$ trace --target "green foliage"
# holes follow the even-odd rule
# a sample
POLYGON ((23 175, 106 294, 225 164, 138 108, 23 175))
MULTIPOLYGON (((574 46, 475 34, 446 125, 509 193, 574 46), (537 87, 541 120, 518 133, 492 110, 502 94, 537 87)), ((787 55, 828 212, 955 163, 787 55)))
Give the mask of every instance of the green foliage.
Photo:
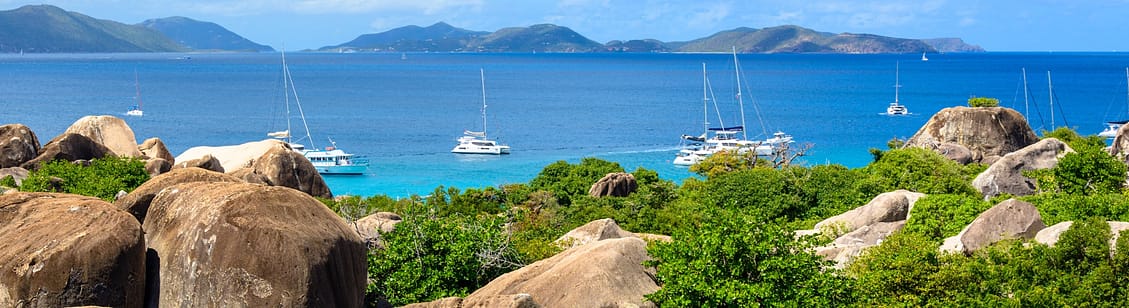
POLYGON ((690 171, 706 177, 715 177, 722 174, 761 167, 767 168, 773 166, 767 160, 760 158, 752 151, 741 153, 725 150, 712 154, 705 159, 691 166, 690 171))
POLYGON ((583 158, 578 165, 572 165, 564 161, 558 161, 547 166, 530 182, 530 188, 534 190, 543 190, 552 192, 560 204, 566 206, 572 203, 572 199, 578 196, 586 195, 591 185, 609 173, 625 171, 619 164, 595 158, 583 158))
POLYGON ((675 232, 672 243, 654 243, 647 250, 654 259, 644 264, 656 267, 662 289, 645 297, 661 306, 680 307, 756 307, 762 305, 820 307, 843 305, 852 302, 850 290, 851 281, 824 268, 828 262, 808 251, 805 243, 794 241, 790 232, 774 224, 764 224, 734 211, 716 211, 711 213, 712 219, 697 229, 675 232))
POLYGON ((915 202, 909 219, 902 232, 916 234, 938 243, 945 238, 956 235, 983 212, 992 207, 991 203, 986 202, 976 196, 945 194, 928 195, 915 202))
POLYGON ((1074 195, 1062 193, 1044 193, 1036 195, 1021 197, 1021 200, 1034 204, 1039 211, 1044 222, 1049 225, 1065 221, 1072 221, 1095 217, 1104 217, 1108 219, 1119 221, 1129 221, 1129 199, 1126 195, 1118 193, 1082 195, 1074 195))
POLYGON ((1043 138, 1054 138, 1066 144, 1076 151, 1085 148, 1095 148, 1100 149, 1105 147, 1105 141, 1102 137, 1094 135, 1086 136, 1082 136, 1072 129, 1065 127, 1059 127, 1051 131, 1042 131, 1043 138))
POLYGON ((1103 306, 1119 307, 1129 304, 1129 249, 1129 240, 1118 239, 1119 250, 1111 254, 1109 241, 1110 231, 1105 221, 1098 217, 1075 222, 1070 229, 1063 233, 1054 247, 1011 241, 1001 242, 978 251, 971 256, 937 254, 936 243, 914 233, 901 233, 890 237, 879 246, 869 250, 849 267, 848 272, 858 279, 856 291, 864 306, 1021 306, 1052 307, 1103 306))
POLYGON ((27 179, 23 180, 19 190, 33 192, 63 192, 95 197, 112 202, 116 194, 120 191, 129 192, 149 179, 149 175, 145 168, 144 162, 133 158, 121 158, 109 156, 91 161, 89 167, 64 161, 55 161, 42 164, 38 170, 30 172, 27 179), (61 185, 52 184, 52 178, 62 179, 61 185))
POLYGON ((1058 190, 1071 194, 1091 194, 1114 193, 1120 191, 1125 182, 1127 169, 1125 163, 1119 161, 1112 156, 1107 154, 1099 148, 1085 147, 1074 153, 1069 153, 1062 157, 1056 166, 1052 169, 1058 190))
POLYGON ((483 216, 478 218, 454 217, 435 219, 421 213, 408 213, 394 231, 381 234, 385 248, 370 250, 368 271, 370 280, 366 296, 373 307, 378 300, 385 300, 394 305, 398 306, 452 296, 465 296, 502 274, 519 267, 516 255, 503 228, 506 220, 495 216, 483 216))
POLYGON ((0 179, 0 187, 2 187, 17 188, 18 186, 13 176, 9 175, 1 178, 0 179))
POLYGON ((863 168, 863 172, 869 175, 860 188, 866 195, 876 195, 880 193, 901 189, 930 194, 956 194, 977 195, 978 193, 970 184, 974 174, 972 171, 982 167, 975 166, 966 167, 945 158, 939 154, 929 150, 920 148, 907 148, 886 151, 878 160, 863 168))
POLYGON ((981 97, 973 97, 968 99, 968 105, 971 107, 999 107, 999 100, 995 98, 981 97))

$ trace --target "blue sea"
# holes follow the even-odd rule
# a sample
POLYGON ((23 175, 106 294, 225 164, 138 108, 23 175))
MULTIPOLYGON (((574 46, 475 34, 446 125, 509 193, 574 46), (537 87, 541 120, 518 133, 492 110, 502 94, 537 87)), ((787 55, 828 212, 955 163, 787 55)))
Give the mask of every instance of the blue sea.
MULTIPOLYGON (((478 188, 530 181, 545 166, 559 160, 574 162, 589 156, 617 162, 630 172, 639 167, 657 171, 664 178, 679 181, 695 175, 671 164, 682 134, 699 135, 703 129, 703 62, 717 107, 710 106, 710 123, 740 126, 734 60, 731 54, 616 54, 288 53, 286 57, 316 147, 326 147, 331 137, 341 149, 370 158, 370 175, 325 177, 334 194, 407 196, 428 194, 438 186, 478 188), (480 129, 482 96, 478 69, 484 69, 490 135, 511 146, 514 154, 503 156, 468 156, 448 153, 463 130, 480 129)), ((1128 118, 1125 67, 1129 65, 1128 53, 961 53, 929 55, 929 61, 921 61, 920 54, 850 55, 828 54, 739 54, 748 139, 759 139, 780 130, 811 146, 804 164, 837 164, 860 168, 872 160, 868 148, 884 148, 888 139, 911 137, 936 111, 964 104, 970 96, 990 96, 1026 115, 1037 130, 1052 127, 1049 95, 1054 97, 1054 126, 1069 126, 1085 134, 1097 134, 1105 121, 1128 118), (880 116, 894 98, 895 66, 899 68, 899 101, 910 109, 911 116, 880 116), (1029 98, 1024 101, 1022 70, 1027 70, 1029 98), (1048 89, 1047 71, 1053 82, 1053 92, 1048 89)), ((175 155, 195 146, 230 145, 265 139, 267 132, 285 129, 280 53, 194 53, 190 54, 88 54, 0 55, 0 123, 22 123, 32 128, 44 144, 84 115, 116 115, 126 119, 140 141, 159 136, 175 155), (137 101, 138 86, 146 116, 125 118, 124 112, 137 101)))

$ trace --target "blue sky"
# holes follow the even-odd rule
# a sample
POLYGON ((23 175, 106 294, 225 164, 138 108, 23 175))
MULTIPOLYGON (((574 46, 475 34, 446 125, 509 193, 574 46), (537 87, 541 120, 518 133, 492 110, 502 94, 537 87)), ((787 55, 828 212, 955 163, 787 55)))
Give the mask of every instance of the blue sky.
POLYGON ((650 38, 666 41, 690 40, 737 27, 759 28, 791 24, 826 32, 866 33, 905 38, 958 37, 991 51, 1129 51, 1129 0, 995 0, 973 1, 937 0, 840 0, 818 1, 794 0, 689 0, 667 1, 639 0, 558 0, 554 1, 520 0, 100 0, 55 0, 21 1, 0 0, 0 10, 14 9, 27 4, 49 4, 94 17, 133 24, 152 18, 180 16, 217 23, 258 43, 294 50, 340 44, 363 34, 380 32, 406 25, 426 26, 441 21, 469 30, 492 31, 505 27, 550 23, 568 27, 598 42, 650 38))

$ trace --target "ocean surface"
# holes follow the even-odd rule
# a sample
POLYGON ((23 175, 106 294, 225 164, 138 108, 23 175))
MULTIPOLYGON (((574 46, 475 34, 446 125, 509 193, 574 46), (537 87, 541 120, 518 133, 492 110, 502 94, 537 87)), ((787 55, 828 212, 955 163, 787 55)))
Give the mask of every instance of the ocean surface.
MULTIPOLYGON (((316 147, 326 147, 331 137, 338 147, 371 160, 370 174, 362 176, 326 176, 326 180, 334 194, 409 196, 428 194, 438 186, 477 188, 530 181, 545 166, 559 160, 574 162, 589 156, 617 162, 629 171, 641 167, 657 171, 664 178, 679 181, 695 175, 671 164, 682 134, 699 135, 703 130, 703 62, 717 107, 708 106, 711 124, 740 125, 734 60, 731 54, 606 54, 288 53, 286 57, 316 147), (482 101, 479 69, 485 69, 489 135, 511 146, 513 154, 502 156, 468 156, 448 153, 463 130, 480 130, 482 101)), ((812 145, 802 163, 863 167, 872 160, 868 148, 885 148, 888 139, 910 137, 936 112, 947 107, 965 105, 969 96, 988 96, 1027 115, 1035 129, 1052 128, 1050 96, 1054 96, 1054 126, 1069 126, 1084 134, 1097 134, 1108 120, 1129 119, 1125 69, 1129 64, 1129 53, 980 53, 972 54, 930 54, 927 62, 918 54, 854 55, 816 54, 739 55, 745 120, 749 139, 761 139, 778 130, 792 135, 798 143, 812 145), (913 113, 907 116, 880 115, 894 98, 895 66, 899 74, 899 101, 913 113), (1023 68, 1027 73, 1028 100, 1024 100, 1023 68)), ((0 123, 22 123, 32 128, 44 144, 84 115, 115 115, 126 119, 140 141, 159 136, 175 156, 193 146, 231 145, 266 139, 267 132, 285 129, 280 53, 192 54, 90 54, 0 55, 0 123), (124 113, 137 102, 138 87, 146 116, 126 117, 124 113)), ((292 126, 302 127, 295 111, 292 126)))

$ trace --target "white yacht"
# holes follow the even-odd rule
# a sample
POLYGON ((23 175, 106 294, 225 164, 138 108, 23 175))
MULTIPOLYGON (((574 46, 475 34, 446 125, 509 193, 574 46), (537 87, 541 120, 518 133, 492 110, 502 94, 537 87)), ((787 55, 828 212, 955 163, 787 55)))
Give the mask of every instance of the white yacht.
POLYGON ((493 155, 510 154, 510 147, 507 145, 503 145, 487 137, 486 128, 486 110, 487 106, 484 79, 484 70, 480 68, 480 76, 482 87, 482 110, 481 108, 483 128, 481 132, 465 130, 462 136, 457 139, 458 143, 451 151, 452 153, 463 154, 489 154, 493 155))
POLYGON ((136 93, 135 97, 138 104, 132 106, 126 113, 127 116, 135 116, 139 117, 143 116, 142 103, 141 95, 140 91, 138 75, 135 69, 135 85, 136 93))
POLYGON ((305 118, 304 113, 296 92, 291 75, 285 61, 285 53, 282 57, 284 94, 286 98, 286 107, 287 129, 283 131, 271 132, 266 135, 284 141, 295 151, 301 154, 311 162, 320 175, 363 175, 368 169, 368 159, 361 158, 337 148, 336 143, 330 138, 331 146, 319 150, 314 144, 305 118), (293 96, 306 133, 306 137, 295 140, 290 133, 290 109, 289 98, 293 96), (307 148, 301 141, 310 142, 311 148, 307 148))
POLYGON ((895 88, 895 99, 887 108, 886 115, 905 115, 909 114, 908 109, 903 105, 899 105, 899 100, 898 91, 901 86, 899 80, 900 64, 896 64, 896 76, 894 88, 895 88))
MULTIPOLYGON (((709 83, 704 62, 702 66, 703 76, 703 120, 705 132, 699 136, 683 135, 682 140, 683 144, 672 163, 676 165, 688 166, 701 162, 713 154, 722 151, 732 151, 738 153, 745 153, 752 151, 759 156, 767 156, 772 155, 782 150, 782 146, 792 142, 792 137, 782 132, 776 132, 773 136, 762 141, 751 141, 744 138, 745 126, 724 127, 724 123, 720 123, 722 127, 718 128, 710 128, 708 120, 710 96, 709 83), (714 133, 712 137, 707 138, 710 132, 714 133), (742 132, 742 136, 737 135, 742 132)), ((740 69, 737 63, 736 53, 734 48, 734 60, 737 76, 737 85, 738 89, 736 94, 742 115, 742 124, 744 123, 743 108, 740 81, 740 69)))
MULTIPOLYGON (((1109 138, 1115 138, 1120 128, 1127 123, 1129 123, 1129 120, 1121 120, 1119 121, 1114 121, 1106 122, 1107 127, 1101 132, 1098 135, 1102 137, 1109 138)), ((1126 69, 1126 78, 1127 82, 1126 97, 1127 104, 1129 104, 1129 66, 1126 69)))

